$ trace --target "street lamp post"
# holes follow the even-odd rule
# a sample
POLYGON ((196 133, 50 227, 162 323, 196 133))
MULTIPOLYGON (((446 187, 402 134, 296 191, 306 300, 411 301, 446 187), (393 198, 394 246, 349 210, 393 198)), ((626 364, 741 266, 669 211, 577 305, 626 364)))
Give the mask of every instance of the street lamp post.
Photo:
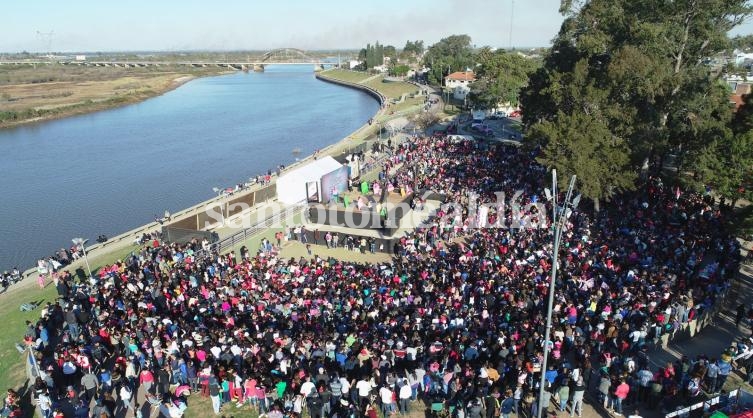
POLYGON ((92 276, 92 274, 90 266, 88 260, 87 254, 85 249, 85 245, 88 241, 88 239, 80 238, 73 238, 72 241, 77 247, 80 247, 83 253, 89 277, 90 279, 92 276))
POLYGON ((552 224, 554 227, 554 244, 552 256, 553 258, 551 278, 549 286, 546 327, 545 329, 543 363, 542 361, 539 393, 537 407, 537 417, 541 418, 543 413, 543 405, 542 400, 544 396, 547 367, 547 363, 549 352, 549 341, 551 333, 554 296, 556 284, 558 261, 558 255, 561 238, 565 223, 580 200, 580 195, 573 197, 572 194, 576 179, 576 175, 572 175, 562 208, 562 213, 558 215, 559 208, 557 202, 557 177, 556 170, 552 170, 552 191, 546 190, 547 199, 551 200, 553 205, 553 215, 552 224))

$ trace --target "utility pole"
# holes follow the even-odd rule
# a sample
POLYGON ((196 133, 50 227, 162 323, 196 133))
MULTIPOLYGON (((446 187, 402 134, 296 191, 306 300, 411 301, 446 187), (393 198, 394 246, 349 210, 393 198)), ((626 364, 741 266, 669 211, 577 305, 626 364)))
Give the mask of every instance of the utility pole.
POLYGON ((511 9, 510 18, 509 39, 509 47, 511 51, 513 47, 512 39, 513 33, 514 12, 515 0, 511 0, 511 9))
POLYGON ((545 384, 546 380, 547 362, 550 349, 549 344, 551 333, 553 304, 556 285, 558 262, 558 255, 562 232, 565 228, 565 223, 579 203, 580 199, 580 195, 573 197, 572 193, 575 185, 576 177, 574 174, 571 178, 564 202, 561 208, 558 206, 557 197, 557 177, 556 170, 552 170, 552 190, 545 189, 546 199, 552 202, 553 209, 552 214, 552 222, 554 238, 552 257, 552 270, 548 293, 548 300, 547 317, 544 340, 544 350, 539 387, 539 394, 537 404, 537 417, 542 418, 544 406, 542 402, 546 388, 545 384))

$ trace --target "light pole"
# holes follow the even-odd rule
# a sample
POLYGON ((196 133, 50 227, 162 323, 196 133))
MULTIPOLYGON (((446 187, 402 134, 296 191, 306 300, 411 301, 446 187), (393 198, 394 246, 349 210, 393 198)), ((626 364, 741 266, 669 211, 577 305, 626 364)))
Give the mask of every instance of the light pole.
POLYGON ((87 265, 87 269, 90 279, 92 276, 92 274, 90 266, 88 260, 87 254, 85 249, 85 245, 88 241, 88 239, 80 238, 73 238, 72 241, 74 245, 81 248, 82 251, 84 256, 86 267, 87 265))
POLYGON ((544 396, 547 367, 547 363, 549 351, 549 341, 551 333, 554 295, 556 284, 558 261, 558 254, 561 237, 566 221, 572 213, 572 209, 576 208, 580 200, 580 195, 573 197, 572 195, 576 179, 576 175, 572 175, 562 208, 562 212, 558 217, 557 190, 557 177, 556 170, 552 170, 552 191, 545 189, 547 199, 553 202, 553 212, 552 224, 554 227, 554 243, 552 256, 553 258, 551 278, 549 288, 546 327, 545 331, 543 360, 541 368, 540 386, 537 407, 537 417, 542 418, 543 406, 542 400, 544 396))

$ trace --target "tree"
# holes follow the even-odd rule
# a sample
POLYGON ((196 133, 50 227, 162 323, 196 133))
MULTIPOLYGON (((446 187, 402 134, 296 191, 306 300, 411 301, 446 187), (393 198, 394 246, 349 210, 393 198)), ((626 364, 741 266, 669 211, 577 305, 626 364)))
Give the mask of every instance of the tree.
MULTIPOLYGON (((583 113, 599 122, 626 151, 631 163, 616 167, 625 172, 599 178, 599 182, 615 183, 601 189, 619 188, 625 185, 624 179, 634 177, 638 169, 649 161, 659 170, 666 156, 673 154, 678 155, 680 163, 698 164, 712 143, 724 133, 728 118, 728 101, 715 77, 704 63, 705 58, 725 50, 730 42, 726 33, 752 12, 746 0, 678 0, 657 2, 653 0, 582 0, 578 1, 563 1, 562 8, 566 18, 541 68, 532 75, 521 96, 525 126, 537 133, 543 154, 563 158, 575 158, 571 155, 554 153, 545 134, 562 132, 566 127, 555 128, 557 124, 569 122, 583 113), (544 131, 536 126, 540 124, 546 127, 544 131)), ((577 164, 592 167, 609 162, 603 161, 583 161, 581 156, 577 164)), ((589 177, 604 176, 602 172, 594 171, 589 177)), ((601 153, 586 153, 594 158, 601 158, 601 153)), ((586 184, 598 181, 581 178, 586 184)), ((566 166, 572 163, 558 162, 566 166)))
MULTIPOLYGON (((544 145, 537 161, 547 167, 556 169, 560 174, 559 180, 566 182, 573 174, 577 175, 579 193, 593 200, 595 209, 599 211, 599 201, 610 200, 617 192, 634 189, 635 172, 629 169, 630 162, 629 149, 625 141, 613 134, 608 124, 599 117, 585 113, 575 113, 567 114, 560 111, 553 120, 540 123, 532 127, 528 134, 529 140, 528 146, 544 145)), ((564 182, 561 187, 568 187, 564 182)))
POLYGON ((436 113, 430 112, 420 112, 412 117, 411 120, 415 126, 424 131, 430 127, 433 126, 441 121, 441 119, 436 113))
POLYGON ((395 62, 397 59, 397 52, 395 47, 391 45, 387 45, 383 47, 383 53, 384 57, 390 58, 390 62, 395 62))
POLYGON ((491 51, 487 46, 478 53, 478 63, 476 74, 477 81, 471 85, 470 101, 476 107, 486 109, 496 108, 501 103, 510 103, 517 106, 520 91, 528 82, 530 76, 541 63, 537 60, 528 58, 516 53, 509 53, 503 50, 491 51))
POLYGON ((740 198, 753 198, 753 142, 753 98, 745 96, 744 103, 730 120, 728 129, 713 136, 708 136, 713 139, 697 154, 693 165, 695 169, 693 180, 696 186, 711 185, 716 193, 725 200, 731 201, 733 205, 740 198))
POLYGON ((403 53, 411 55, 415 58, 420 56, 424 51, 424 45, 423 41, 416 41, 412 42, 407 40, 405 47, 403 49, 403 53))
POLYGON ((429 82, 433 84, 441 84, 445 76, 454 71, 460 71, 475 65, 475 59, 471 42, 471 38, 467 35, 453 35, 444 38, 430 47, 424 57, 423 63, 430 68, 429 75, 429 82))
POLYGON ((402 77, 406 75, 410 69, 407 65, 401 65, 394 65, 390 67, 389 73, 391 76, 402 77))
MULTIPOLYGON (((382 65, 384 61, 384 48, 378 41, 373 45, 367 44, 366 48, 362 49, 359 53, 359 60, 364 61, 364 70, 368 70, 378 66, 382 65)), ((394 50, 394 46, 390 48, 394 50)))
POLYGON ((731 40, 730 50, 736 50, 750 51, 753 47, 753 35, 745 35, 743 36, 739 35, 735 37, 731 40))

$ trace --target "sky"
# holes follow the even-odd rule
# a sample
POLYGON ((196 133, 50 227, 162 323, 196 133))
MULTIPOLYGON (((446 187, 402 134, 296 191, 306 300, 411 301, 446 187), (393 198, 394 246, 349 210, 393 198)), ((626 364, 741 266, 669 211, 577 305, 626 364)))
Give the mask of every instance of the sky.
MULTIPOLYGON (((56 52, 220 50, 267 50, 286 47, 308 50, 325 49, 357 49, 376 41, 401 48, 407 40, 423 40, 427 46, 451 34, 468 34, 476 46, 509 47, 526 47, 549 46, 563 19, 558 10, 560 0, 283 0, 270 1, 250 0, 132 0, 119 2, 84 0, 32 0, 28 1, 10 1, 3 5, 3 23, 0 27, 0 52, 48 52, 48 48, 56 52)), ((749 21, 733 33, 753 34, 753 23, 749 21)))

